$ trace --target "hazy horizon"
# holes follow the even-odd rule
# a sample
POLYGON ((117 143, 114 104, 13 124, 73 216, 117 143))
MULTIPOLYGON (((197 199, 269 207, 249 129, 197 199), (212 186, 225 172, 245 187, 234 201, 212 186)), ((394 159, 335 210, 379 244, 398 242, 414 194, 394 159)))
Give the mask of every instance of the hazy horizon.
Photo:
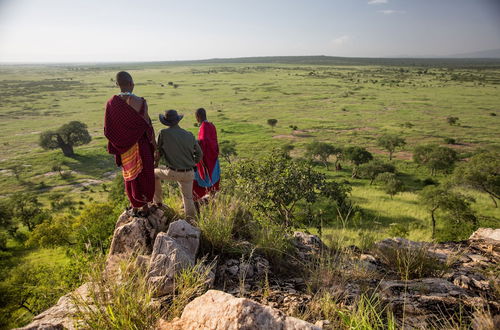
POLYGON ((191 1, 182 2, 151 0, 139 2, 125 1, 0 0, 0 64, 81 63, 104 63, 182 61, 250 57, 291 56, 326 56, 378 58, 417 57, 440 57, 489 50, 500 49, 500 0, 374 0, 290 1, 280 0, 243 3, 225 0, 211 2, 191 1))

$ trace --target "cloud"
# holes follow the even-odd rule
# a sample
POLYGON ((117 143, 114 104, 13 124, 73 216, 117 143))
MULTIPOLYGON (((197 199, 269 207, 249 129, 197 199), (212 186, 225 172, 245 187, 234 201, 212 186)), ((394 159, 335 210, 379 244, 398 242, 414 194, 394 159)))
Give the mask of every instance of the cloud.
POLYGON ((387 4, 388 2, 388 0, 369 0, 368 3, 369 5, 376 4, 387 4))
POLYGON ((400 10, 378 10, 380 11, 376 11, 385 15, 399 14, 403 14, 407 12, 400 10))
POLYGON ((344 45, 345 44, 350 41, 351 38, 347 35, 344 35, 337 38, 332 41, 333 45, 338 46, 344 45))

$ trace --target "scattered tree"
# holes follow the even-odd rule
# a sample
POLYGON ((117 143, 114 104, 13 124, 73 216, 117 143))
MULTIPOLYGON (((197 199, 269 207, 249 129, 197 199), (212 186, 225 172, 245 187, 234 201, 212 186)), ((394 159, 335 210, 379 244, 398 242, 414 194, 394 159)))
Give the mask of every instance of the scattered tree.
POLYGON ((338 149, 329 143, 314 141, 307 145, 306 146, 306 156, 314 159, 316 158, 320 160, 326 168, 327 170, 329 169, 328 164, 328 160, 330 156, 338 153, 339 151, 338 149))
POLYGON ((291 132, 296 132, 294 131, 298 130, 298 126, 294 125, 289 125, 289 128, 293 131, 291 132))
POLYGON ((364 148, 357 146, 353 146, 355 147, 349 147, 345 149, 343 153, 346 159, 348 159, 354 166, 352 172, 352 176, 353 178, 357 177, 357 170, 359 166, 360 165, 368 162, 373 159, 373 155, 364 148))
POLYGON ((359 165, 358 172, 358 177, 370 179, 370 185, 372 185, 377 176, 382 173, 394 173, 395 169, 394 165, 382 162, 378 160, 374 160, 367 163, 359 165))
POLYGON ((384 173, 380 173, 376 178, 377 181, 382 183, 384 192, 390 195, 390 196, 392 200, 393 196, 402 191, 403 191, 403 185, 402 181, 397 178, 395 174, 396 173, 385 172, 384 173))
POLYGON ((458 117, 454 117, 450 116, 446 118, 447 122, 450 126, 459 125, 459 119, 458 117))
POLYGON ((470 222, 477 226, 477 219, 470 206, 474 199, 453 191, 448 188, 450 187, 432 186, 427 186, 421 190, 420 197, 420 203, 425 206, 430 213, 432 229, 432 238, 435 238, 436 218, 436 212, 438 209, 444 212, 448 217, 456 222, 470 222))
POLYGON ((220 149, 220 153, 223 158, 229 163, 231 163, 232 157, 238 156, 237 155, 236 147, 236 143, 237 142, 233 141, 223 140, 225 141, 221 141, 219 145, 220 149))
POLYGON ((435 175, 436 171, 440 171, 449 172, 453 167, 458 158, 456 151, 450 148, 436 145, 422 145, 416 147, 414 151, 413 158, 414 162, 420 165, 425 166, 431 170, 431 175, 435 175))
POLYGON ((497 200, 500 199, 500 153, 496 152, 484 152, 472 156, 469 161, 462 163, 456 167, 453 173, 453 179, 454 183, 468 187, 488 194, 497 208, 498 206, 497 200))
POLYGON ((59 148, 63 151, 64 155, 69 157, 74 155, 73 147, 87 144, 91 141, 91 137, 87 129, 87 125, 78 121, 73 121, 62 126, 55 131, 46 131, 41 133, 39 143, 40 146, 45 149, 55 149, 59 148))
POLYGON ((14 193, 10 198, 10 204, 12 207, 12 214, 14 219, 20 222, 27 227, 29 231, 32 231, 36 225, 42 222, 47 215, 42 209, 42 204, 38 200, 38 199, 35 195, 27 193, 14 193))
POLYGON ((278 122, 278 120, 276 119, 268 119, 267 122, 268 125, 271 126, 271 127, 274 132, 274 128, 278 122))
POLYGON ((379 146, 385 149, 389 152, 389 160, 392 160, 392 156, 396 148, 404 146, 406 143, 404 139, 396 135, 395 135, 386 134, 378 138, 377 143, 379 146))

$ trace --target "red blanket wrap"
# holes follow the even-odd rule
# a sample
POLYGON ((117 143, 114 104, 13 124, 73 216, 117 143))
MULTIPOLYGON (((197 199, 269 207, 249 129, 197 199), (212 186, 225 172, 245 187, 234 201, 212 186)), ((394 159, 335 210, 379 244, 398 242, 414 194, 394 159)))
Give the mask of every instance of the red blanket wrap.
POLYGON ((144 101, 141 109, 138 113, 120 97, 115 95, 107 102, 106 107, 104 127, 104 134, 108 140, 108 152, 114 155, 117 166, 122 166, 122 159, 121 155, 127 152, 137 143, 139 148, 139 152, 142 163, 142 169, 133 180, 125 181, 125 189, 128 197, 133 207, 142 207, 147 203, 152 201, 155 187, 154 180, 154 146, 152 142, 154 138, 154 130, 149 119, 146 119, 145 112, 146 101, 144 101))
MULTIPOLYGON (((203 152, 203 159, 196 165, 199 176, 204 179, 213 172, 219 154, 219 150, 217 136, 216 128, 214 124, 207 121, 203 121, 200 127, 198 135, 198 142, 203 152)), ((200 199, 208 193, 218 191, 220 180, 219 180, 210 187, 205 188, 198 185, 195 180, 193 184, 193 197, 195 201, 200 199)))

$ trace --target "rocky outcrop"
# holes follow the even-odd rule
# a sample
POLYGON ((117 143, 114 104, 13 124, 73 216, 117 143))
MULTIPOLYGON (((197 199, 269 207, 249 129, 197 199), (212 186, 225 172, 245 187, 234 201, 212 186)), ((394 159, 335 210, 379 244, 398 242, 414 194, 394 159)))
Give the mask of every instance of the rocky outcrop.
POLYGON ((157 235, 158 233, 166 231, 170 220, 164 216, 164 213, 161 209, 157 209, 147 217, 134 217, 129 215, 127 211, 120 216, 116 224, 109 254, 111 255, 128 254, 135 252, 150 254, 157 235))
POLYGON ((154 286, 156 295, 161 296, 172 292, 174 285, 174 278, 177 273, 184 268, 194 265, 197 251, 199 246, 200 230, 192 226, 182 219, 171 223, 167 232, 158 234, 156 238, 151 257, 148 273, 148 282, 154 286))
MULTIPOLYGON (((374 294, 387 309, 393 313, 399 326, 410 329, 433 327, 444 319, 452 319, 460 310, 464 317, 469 317, 478 310, 488 311, 493 317, 487 322, 494 322, 496 316, 500 315, 498 266, 500 262, 500 229, 479 229, 467 241, 436 244, 415 242, 401 238, 386 239, 375 244, 374 250, 362 252, 355 248, 338 251, 327 248, 317 236, 296 232, 291 240, 296 250, 290 262, 292 266, 285 272, 276 270, 265 257, 253 252, 240 258, 220 256, 215 271, 206 282, 215 282, 215 287, 226 292, 212 290, 197 298, 187 305, 180 318, 170 322, 159 322, 162 329, 317 329, 312 324, 287 316, 302 311, 314 301, 315 297, 307 288, 310 281, 299 271, 299 267, 318 267, 318 262, 323 258, 331 258, 325 269, 313 268, 318 272, 326 271, 325 275, 334 277, 321 284, 321 290, 327 290, 341 308, 352 309, 363 293, 374 294), (417 249, 419 253, 405 255, 420 256, 422 251, 432 257, 428 267, 439 267, 438 275, 410 280, 402 280, 391 262, 379 254, 380 251, 399 250, 404 253, 417 249), (238 294, 248 298, 236 298, 230 294, 238 294)), ((150 219, 130 217, 124 213, 118 220, 108 262, 138 252, 137 263, 145 270, 148 280, 155 288, 159 303, 169 303, 170 297, 162 297, 172 292, 174 275, 184 268, 195 264, 199 247, 200 231, 182 219, 170 223, 161 213, 157 212, 150 219)), ((24 329, 71 329, 75 326, 70 316, 75 311, 69 296, 63 296, 55 306, 35 318, 34 322, 24 329)), ((336 328, 336 320, 312 320, 320 327, 336 328)), ((474 324, 480 324, 481 320, 474 319, 474 324)))
POLYGON ((319 327, 293 317, 289 317, 280 311, 246 298, 237 298, 221 291, 213 290, 209 290, 208 292, 192 301, 185 307, 181 317, 171 322, 160 321, 158 329, 165 330, 224 329, 230 330, 233 329, 263 330, 274 329, 278 330, 319 329, 319 327))
POLYGON ((50 330, 71 329, 69 330, 77 329, 77 321, 73 318, 73 314, 76 312, 76 308, 74 304, 74 299, 86 299, 88 292, 88 287, 86 283, 74 291, 60 298, 57 304, 38 315, 34 317, 31 323, 23 328, 19 328, 19 330, 50 330))

